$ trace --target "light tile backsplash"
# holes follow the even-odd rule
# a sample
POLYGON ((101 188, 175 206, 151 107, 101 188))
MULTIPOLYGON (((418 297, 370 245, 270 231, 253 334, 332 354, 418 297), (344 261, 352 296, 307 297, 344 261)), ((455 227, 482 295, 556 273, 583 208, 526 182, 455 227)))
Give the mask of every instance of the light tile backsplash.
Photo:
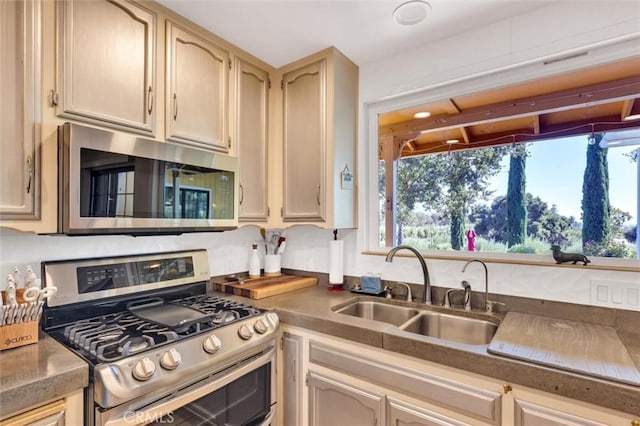
MULTIPOLYGON (((210 272, 215 276, 247 271, 251 244, 260 239, 259 229, 254 226, 246 226, 236 230, 219 233, 197 233, 174 236, 78 236, 74 237, 25 234, 2 230, 0 237, 0 271, 5 277, 15 264, 23 271, 27 264, 39 269, 40 261, 89 257, 96 257, 203 248, 208 249, 210 272)), ((568 268, 488 263, 489 273, 489 291, 493 293, 571 303, 591 305, 591 280, 610 281, 640 282, 640 273, 598 270, 580 266, 568 268)), ((417 284, 422 284, 422 270, 416 258, 396 256, 392 263, 385 262, 384 256, 362 254, 358 244, 358 230, 340 230, 339 237, 345 241, 344 276, 359 276, 369 273, 380 274, 383 280, 402 281, 417 284)), ((310 226, 295 226, 286 230, 287 246, 282 258, 282 268, 324 273, 329 272, 329 243, 333 237, 332 231, 310 226)), ((484 270, 480 264, 470 264, 465 273, 460 272, 465 261, 455 261, 426 259, 432 284, 441 287, 458 287, 463 279, 471 283, 473 291, 484 292, 484 270)))

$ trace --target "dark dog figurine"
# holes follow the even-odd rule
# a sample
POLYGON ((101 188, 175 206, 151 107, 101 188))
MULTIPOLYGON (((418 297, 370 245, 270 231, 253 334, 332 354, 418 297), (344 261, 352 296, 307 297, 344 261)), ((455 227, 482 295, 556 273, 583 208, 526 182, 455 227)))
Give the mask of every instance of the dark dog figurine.
POLYGON ((566 262, 571 262, 575 265, 578 262, 583 262, 583 265, 587 265, 590 261, 585 255, 578 253, 564 253, 560 250, 560 246, 556 245, 551 246, 553 257, 557 264, 560 264, 566 262))

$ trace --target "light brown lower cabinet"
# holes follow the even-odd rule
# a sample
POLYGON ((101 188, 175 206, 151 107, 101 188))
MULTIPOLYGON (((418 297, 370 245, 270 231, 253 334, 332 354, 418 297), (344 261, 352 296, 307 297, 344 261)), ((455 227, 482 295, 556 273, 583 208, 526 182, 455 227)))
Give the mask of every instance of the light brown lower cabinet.
POLYGON ((61 426, 65 425, 65 402, 63 398, 45 405, 21 414, 2 421, 0 421, 0 426, 61 426))
POLYGON ((62 398, 30 409, 19 414, 0 420, 0 426, 74 426, 83 424, 83 390, 81 389, 66 395, 62 398))
POLYGON ((309 389, 309 425, 314 426, 331 426, 340 425, 361 426, 384 425, 385 394, 373 391, 369 391, 338 379, 333 379, 316 372, 309 372, 307 382, 309 389))
POLYGON ((278 378, 281 392, 281 424, 285 426, 363 425, 376 426, 567 426, 637 426, 638 418, 628 414, 487 377, 304 329, 285 325, 281 347, 282 371, 278 378))

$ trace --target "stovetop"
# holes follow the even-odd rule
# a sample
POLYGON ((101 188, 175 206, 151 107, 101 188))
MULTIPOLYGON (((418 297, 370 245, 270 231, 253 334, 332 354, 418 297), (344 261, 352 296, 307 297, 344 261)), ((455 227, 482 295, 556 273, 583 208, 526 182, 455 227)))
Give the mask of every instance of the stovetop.
POLYGON ((125 403, 163 397, 186 386, 215 377, 250 360, 275 352, 279 321, 277 313, 264 311, 239 301, 207 294, 209 279, 209 257, 205 249, 96 258, 46 261, 42 263, 43 283, 48 287, 56 287, 58 291, 47 299, 42 320, 43 330, 87 361, 90 370, 88 392, 97 406, 109 409, 125 403))
POLYGON ((199 317, 182 325, 170 326, 160 321, 154 322, 145 318, 146 311, 133 309, 119 311, 76 321, 72 323, 49 331, 52 336, 73 350, 94 366, 99 364, 112 362, 200 334, 205 333, 242 320, 259 315, 264 312, 250 305, 228 299, 203 294, 167 301, 156 307, 161 312, 170 312, 172 308, 181 307, 191 309, 199 313, 199 317))

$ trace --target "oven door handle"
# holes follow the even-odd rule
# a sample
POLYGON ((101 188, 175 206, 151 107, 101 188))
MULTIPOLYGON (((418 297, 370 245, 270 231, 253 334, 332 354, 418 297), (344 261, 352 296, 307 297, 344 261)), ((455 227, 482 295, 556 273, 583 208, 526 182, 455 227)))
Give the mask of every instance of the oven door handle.
POLYGON ((275 348, 271 349, 257 358, 223 376, 201 386, 188 390, 183 394, 179 394, 170 400, 151 404, 136 410, 126 411, 123 415, 113 419, 110 419, 103 423, 104 426, 129 426, 137 424, 144 424, 154 421, 160 420, 164 417, 169 415, 174 411, 198 399, 223 387, 257 368, 270 362, 275 362, 275 348))

